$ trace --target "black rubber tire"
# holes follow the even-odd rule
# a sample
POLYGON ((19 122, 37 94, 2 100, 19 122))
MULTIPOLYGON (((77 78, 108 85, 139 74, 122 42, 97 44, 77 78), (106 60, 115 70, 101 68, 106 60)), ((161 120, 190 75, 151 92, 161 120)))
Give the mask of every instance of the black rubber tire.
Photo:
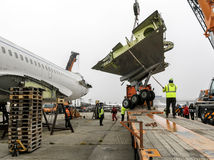
POLYGON ((209 121, 210 124, 213 125, 214 125, 214 118, 211 118, 209 121))
POLYGON ((125 98, 122 103, 123 107, 127 109, 131 107, 131 103, 129 99, 125 98))
POLYGON ((136 94, 131 97, 131 101, 132 105, 138 105, 140 101, 140 99, 139 95, 136 94))
POLYGON ((150 94, 149 99, 151 101, 153 101, 155 98, 155 93, 153 91, 149 91, 150 94))
POLYGON ((207 113, 203 112, 201 114, 201 120, 203 123, 207 123, 207 119, 205 118, 205 114, 207 113))
POLYGON ((136 105, 131 104, 130 107, 130 109, 134 109, 136 105))
POLYGON ((140 96, 142 100, 145 100, 149 98, 149 94, 148 90, 145 89, 140 92, 140 96))

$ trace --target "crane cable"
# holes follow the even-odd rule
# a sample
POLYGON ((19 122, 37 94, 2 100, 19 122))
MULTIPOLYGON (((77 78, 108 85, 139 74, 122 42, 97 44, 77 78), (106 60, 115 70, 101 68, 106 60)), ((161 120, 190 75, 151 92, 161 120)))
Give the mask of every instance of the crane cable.
MULTIPOLYGON (((139 4, 137 0, 135 0, 135 2, 133 6, 133 7, 135 18, 133 29, 135 29, 136 25, 140 24, 139 23, 139 21, 138 17, 140 14, 140 8, 139 4)), ((130 41, 133 41, 133 34, 132 32, 131 39, 130 41)))

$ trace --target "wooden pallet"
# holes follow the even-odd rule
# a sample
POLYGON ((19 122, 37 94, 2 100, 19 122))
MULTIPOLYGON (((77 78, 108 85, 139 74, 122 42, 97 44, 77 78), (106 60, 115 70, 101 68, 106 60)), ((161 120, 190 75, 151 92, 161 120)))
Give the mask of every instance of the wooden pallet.
POLYGON ((38 88, 30 87, 14 87, 10 88, 10 91, 37 91, 42 92, 42 89, 38 88))
POLYGON ((23 122, 19 122, 17 126, 16 123, 10 123, 9 121, 9 128, 14 127, 29 127, 33 128, 42 126, 42 120, 40 121, 37 122, 37 121, 32 122, 34 121, 23 122))
POLYGON ((10 100, 32 100, 30 99, 35 100, 42 100, 42 96, 40 95, 10 95, 10 100))
MULTIPOLYGON (((26 140, 21 140, 22 144, 27 148, 28 152, 31 152, 41 147, 42 138, 39 138, 33 141, 31 141, 24 139, 26 140)), ((8 143, 11 144, 15 142, 15 140, 8 140, 8 143)))
POLYGON ((42 92, 38 91, 10 91, 10 94, 13 95, 38 95, 42 96, 42 92))
POLYGON ((28 104, 38 103, 42 104, 42 99, 13 99, 9 101, 13 104, 14 103, 23 104, 21 103, 28 104))
POLYGON ((10 127, 8 130, 8 132, 25 132, 32 133, 36 131, 42 131, 42 125, 38 124, 40 125, 33 127, 20 127, 16 128, 14 127, 10 127))
POLYGON ((38 106, 42 106, 42 101, 38 100, 40 101, 36 100, 30 101, 25 100, 23 103, 21 100, 11 100, 11 106, 16 107, 25 107, 38 106))
POLYGON ((23 140, 21 141, 26 140, 27 142, 27 140, 31 142, 32 141, 42 138, 42 133, 40 132, 32 134, 31 135, 27 134, 28 135, 24 135, 21 133, 17 134, 19 135, 14 134, 10 135, 9 133, 8 135, 8 139, 11 140, 17 138, 20 140, 23 140))
POLYGON ((29 147, 27 148, 28 152, 32 152, 41 147, 41 142, 39 143, 38 141, 37 144, 27 146, 29 147))

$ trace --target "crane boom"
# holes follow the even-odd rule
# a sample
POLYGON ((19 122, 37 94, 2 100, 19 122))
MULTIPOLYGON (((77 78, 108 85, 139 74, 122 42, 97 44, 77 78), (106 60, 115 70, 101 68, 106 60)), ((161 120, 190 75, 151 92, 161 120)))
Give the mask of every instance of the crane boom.
POLYGON ((200 24, 205 33, 205 35, 209 40, 214 50, 214 0, 187 0, 194 13, 200 24))

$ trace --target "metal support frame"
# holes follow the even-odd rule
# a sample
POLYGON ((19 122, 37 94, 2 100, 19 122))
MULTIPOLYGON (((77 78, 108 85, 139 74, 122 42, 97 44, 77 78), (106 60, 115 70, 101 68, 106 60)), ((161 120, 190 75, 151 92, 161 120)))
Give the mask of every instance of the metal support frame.
POLYGON ((72 133, 74 132, 73 128, 70 122, 70 120, 66 112, 63 104, 58 104, 55 114, 54 119, 51 130, 50 135, 53 135, 54 130, 57 129, 62 130, 66 130, 70 129, 72 133), (58 127, 54 127, 56 126, 56 122, 59 111, 59 105, 61 105, 63 110, 63 112, 65 116, 65 124, 66 128, 58 127), (67 128, 68 125, 69 128, 67 128))
MULTIPOLYGON (((140 143, 140 148, 138 149, 144 149, 143 142, 143 122, 139 121, 122 121, 120 122, 122 125, 123 126, 127 129, 128 129, 129 132, 134 136, 139 139, 140 143), (139 123, 139 135, 136 133, 125 124, 131 124, 132 123, 139 123)), ((137 145, 135 139, 134 142, 134 147, 137 148, 137 145)))
POLYGON ((50 130, 49 122, 48 122, 46 114, 42 108, 42 112, 45 120, 45 124, 44 122, 43 125, 45 128, 47 126, 49 132, 50 130))
POLYGON ((151 71, 145 80, 144 85, 142 86, 146 87, 149 81, 152 74, 151 75, 151 71))

